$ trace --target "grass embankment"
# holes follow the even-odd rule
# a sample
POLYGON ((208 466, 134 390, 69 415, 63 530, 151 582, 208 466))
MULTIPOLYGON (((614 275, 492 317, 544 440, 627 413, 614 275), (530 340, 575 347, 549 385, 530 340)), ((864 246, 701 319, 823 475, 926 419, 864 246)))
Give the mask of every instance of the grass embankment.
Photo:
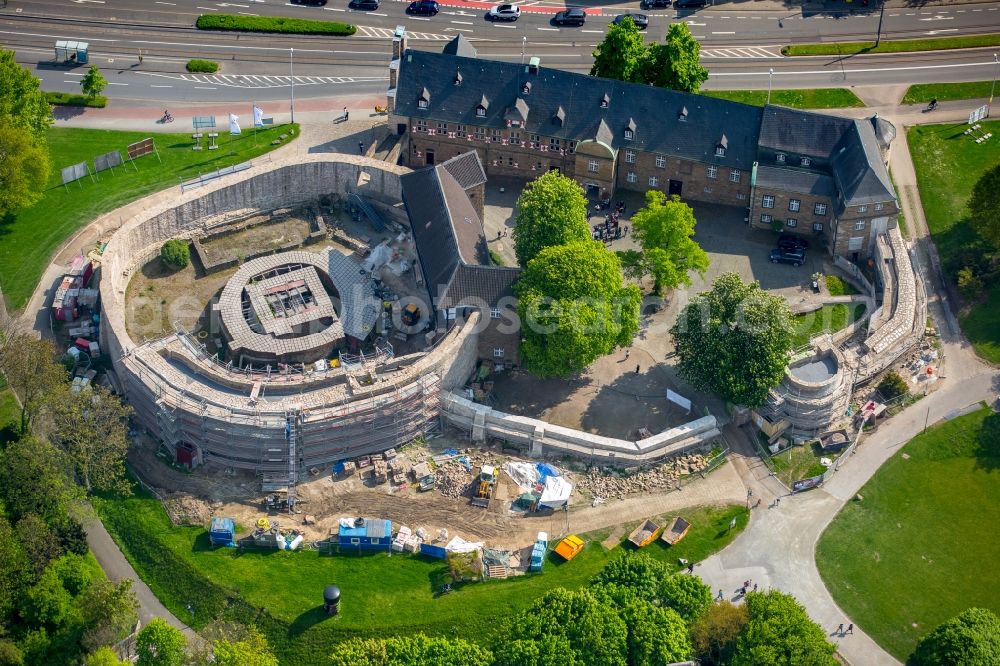
POLYGON ((811 338, 824 332, 834 333, 843 329, 864 316, 866 306, 862 303, 848 304, 843 302, 830 305, 826 305, 815 311, 795 316, 793 342, 793 347, 797 348, 808 344, 811 338))
MULTIPOLYGON (((851 90, 840 88, 819 89, 793 89, 771 90, 770 100, 772 104, 801 109, 819 109, 861 107, 866 106, 851 90)), ((753 90, 702 90, 701 93, 708 96, 715 97, 757 106, 765 106, 768 98, 767 91, 753 90)))
MULTIPOLYGON (((553 587, 580 588, 611 559, 622 555, 622 548, 606 551, 594 541, 574 560, 565 564, 551 552, 542 574, 459 586, 450 596, 434 597, 446 580, 447 566, 442 561, 395 553, 321 556, 314 549, 298 552, 249 552, 210 548, 205 528, 174 528, 157 500, 141 494, 131 498, 94 498, 93 503, 108 529, 139 573, 160 599, 180 619, 198 628, 219 617, 259 624, 285 664, 324 664, 335 643, 353 637, 378 637, 422 631, 429 634, 456 636, 489 645, 500 634, 511 617, 553 587), (341 615, 334 619, 326 618, 322 610, 322 589, 332 582, 342 587, 341 615)), ((655 542, 643 550, 676 570, 678 557, 699 561, 728 544, 745 526, 749 515, 743 506, 686 510, 682 514, 694 524, 686 539, 672 549, 655 542), (729 520, 736 517, 737 529, 728 531, 729 520)))
POLYGON ((327 35, 334 36, 349 36, 354 34, 357 30, 356 26, 340 22, 302 19, 283 17, 267 17, 245 16, 222 14, 200 15, 196 22, 196 28, 204 30, 213 30, 270 33, 327 35))
POLYGON ((937 426, 910 441, 890 459, 860 491, 861 500, 849 502, 821 536, 817 548, 817 565, 825 584, 847 616, 897 658, 904 661, 922 635, 968 607, 984 607, 1000 613, 1000 578, 995 573, 996 563, 1000 562, 1000 544, 994 528, 1000 523, 1000 416, 986 408, 937 426))
POLYGON ((20 406, 11 390, 5 387, 7 383, 0 377, 0 446, 17 439, 20 427, 21 410, 20 406))
POLYGON ((824 456, 835 458, 836 454, 830 456, 822 452, 818 443, 814 440, 800 445, 792 446, 776 454, 771 456, 775 473, 781 482, 791 489, 793 482, 823 474, 827 468, 820 463, 820 459, 824 456))
POLYGON ((782 48, 781 53, 786 56, 835 55, 850 55, 872 53, 895 53, 989 47, 1000 45, 1000 34, 988 34, 957 37, 903 40, 882 40, 876 48, 875 42, 838 42, 789 45, 782 48))
POLYGON ((824 279, 828 293, 832 296, 844 296, 855 295, 860 292, 849 283, 845 281, 838 276, 834 275, 827 275, 824 279))
POLYGON ((103 108, 107 106, 107 97, 99 95, 92 97, 86 95, 63 92, 46 92, 44 93, 49 104, 53 105, 74 106, 97 108, 103 108))
POLYGON ((298 137, 298 126, 283 125, 257 131, 256 139, 252 130, 237 136, 220 136, 220 150, 192 151, 193 141, 190 134, 161 134, 149 132, 123 132, 100 130, 53 128, 47 134, 52 170, 42 199, 32 207, 0 219, 0 284, 11 308, 18 309, 26 303, 55 250, 77 230, 100 215, 154 192, 216 169, 241 163, 274 149, 270 142, 282 134, 298 137), (162 164, 153 154, 136 160, 137 171, 130 165, 100 174, 100 183, 85 178, 62 188, 60 169, 118 148, 127 162, 126 145, 153 136, 162 164))
POLYGON ((907 90, 902 100, 902 104, 927 104, 932 98, 941 101, 976 99, 988 99, 993 88, 993 81, 980 81, 978 82, 918 84, 910 86, 907 90))
MULTIPOLYGON (((977 145, 971 137, 963 134, 967 126, 963 124, 925 125, 908 128, 907 137, 917 177, 921 200, 928 226, 941 259, 943 270, 953 285, 959 270, 965 266, 967 251, 980 239, 970 223, 966 206, 974 185, 983 173, 1000 161, 995 142, 1000 134, 1000 121, 982 121, 983 131, 994 133, 994 139, 977 145)), ((987 286, 986 296, 969 307, 960 318, 962 329, 980 356, 993 363, 1000 363, 1000 283, 987 286)))

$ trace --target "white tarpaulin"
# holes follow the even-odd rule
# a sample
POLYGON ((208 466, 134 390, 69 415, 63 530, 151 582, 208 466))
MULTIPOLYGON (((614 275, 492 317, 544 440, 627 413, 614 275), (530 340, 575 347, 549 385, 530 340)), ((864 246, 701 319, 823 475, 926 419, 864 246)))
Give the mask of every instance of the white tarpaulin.
POLYGON ((373 273, 392 260, 393 251, 387 244, 383 243, 375 247, 362 264, 362 268, 368 272, 373 273))
POLYGON ((447 552, 464 553, 474 552, 482 549, 484 544, 481 542, 469 542, 457 536, 454 537, 446 544, 445 549, 447 552))
POLYGON ((566 505, 572 491, 572 485, 561 476, 548 476, 545 480, 544 489, 540 498, 539 505, 543 507, 554 508, 559 508, 566 505))
POLYGON ((535 464, 509 461, 503 464, 502 468, 518 485, 523 492, 533 492, 535 487, 538 482, 540 475, 535 464))
POLYGON ((690 413, 692 406, 692 401, 673 391, 668 389, 666 393, 667 400, 680 406, 690 413))

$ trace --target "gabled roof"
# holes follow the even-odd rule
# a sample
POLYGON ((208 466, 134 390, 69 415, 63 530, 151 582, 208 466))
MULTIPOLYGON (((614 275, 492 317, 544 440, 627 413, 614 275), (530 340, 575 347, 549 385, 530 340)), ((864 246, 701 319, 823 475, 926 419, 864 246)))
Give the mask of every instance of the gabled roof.
POLYGON ((822 158, 830 157, 834 149, 854 123, 851 119, 842 117, 797 110, 779 106, 767 105, 763 110, 759 138, 759 147, 777 151, 822 158))
POLYGON ((441 166, 447 170, 465 190, 485 183, 487 178, 477 150, 471 150, 441 163, 441 166))
POLYGON ((461 33, 446 44, 442 52, 446 54, 473 58, 477 58, 477 52, 475 48, 468 39, 461 33))
MULTIPOLYGON (((465 300, 495 304, 500 297, 511 293, 511 287, 521 269, 493 266, 490 259, 483 225, 461 183, 450 173, 456 166, 469 167, 472 162, 466 154, 448 162, 401 176, 402 193, 426 285, 436 307, 451 307, 465 300)), ((478 158, 474 164, 482 171, 478 158)))
POLYGON ((756 184, 758 188, 771 189, 776 189, 808 195, 821 196, 832 198, 836 196, 837 189, 832 177, 814 171, 767 166, 759 166, 757 170, 757 177, 756 184))
POLYGON ((871 122, 861 119, 852 121, 852 128, 844 136, 831 158, 834 177, 838 185, 845 206, 890 201, 895 199, 894 190, 883 161, 881 152, 871 122))
POLYGON ((527 103, 531 108, 523 132, 575 141, 590 138, 606 141, 614 151, 622 147, 748 170, 756 157, 762 108, 735 102, 542 67, 535 72, 526 64, 472 58, 410 49, 402 57, 395 111, 400 116, 500 129, 507 127, 504 115, 521 94, 523 82, 533 83, 527 103), (725 132, 730 142, 725 156, 715 156, 716 141, 725 132), (429 89, 432 101, 427 109, 418 109, 417 100, 424 86, 429 89), (632 117, 638 126, 631 141, 626 140, 622 131, 632 117), (485 117, 476 117, 476 108, 484 95, 489 101, 485 117), (455 69, 462 70, 463 85, 454 86, 455 69), (609 98, 608 108, 599 107, 604 94, 609 98), (685 121, 677 119, 684 107, 689 112, 685 121))

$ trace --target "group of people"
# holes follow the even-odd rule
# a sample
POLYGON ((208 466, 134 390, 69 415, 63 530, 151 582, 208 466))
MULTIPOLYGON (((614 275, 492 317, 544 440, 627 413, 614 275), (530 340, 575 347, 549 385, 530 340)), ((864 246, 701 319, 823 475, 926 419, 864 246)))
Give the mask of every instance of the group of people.
POLYGON ((594 240, 598 240, 608 244, 627 235, 629 226, 620 224, 620 216, 624 214, 626 205, 622 200, 615 204, 615 210, 607 215, 603 223, 594 226, 592 230, 592 236, 594 240))

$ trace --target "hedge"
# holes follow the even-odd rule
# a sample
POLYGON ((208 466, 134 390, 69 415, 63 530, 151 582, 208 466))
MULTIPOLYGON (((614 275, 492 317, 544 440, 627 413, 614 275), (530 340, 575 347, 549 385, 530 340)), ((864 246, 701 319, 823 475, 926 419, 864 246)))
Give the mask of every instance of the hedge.
POLYGON ((107 97, 98 95, 94 97, 89 97, 85 95, 77 93, 55 92, 45 92, 46 98, 49 104, 55 105, 74 106, 81 106, 99 108, 104 108, 107 104, 107 97))
POLYGON ((257 17, 220 14, 198 16, 196 27, 203 30, 214 30, 277 33, 310 34, 341 36, 349 36, 355 34, 357 29, 354 25, 338 22, 300 19, 285 17, 257 17))
POLYGON ((217 62, 198 59, 194 59, 187 62, 186 66, 187 72, 206 73, 215 73, 219 71, 221 65, 217 62))
POLYGON ((168 265, 175 268, 183 268, 188 265, 190 258, 190 251, 188 245, 185 241, 178 239, 170 239, 161 246, 160 256, 162 261, 168 265))

